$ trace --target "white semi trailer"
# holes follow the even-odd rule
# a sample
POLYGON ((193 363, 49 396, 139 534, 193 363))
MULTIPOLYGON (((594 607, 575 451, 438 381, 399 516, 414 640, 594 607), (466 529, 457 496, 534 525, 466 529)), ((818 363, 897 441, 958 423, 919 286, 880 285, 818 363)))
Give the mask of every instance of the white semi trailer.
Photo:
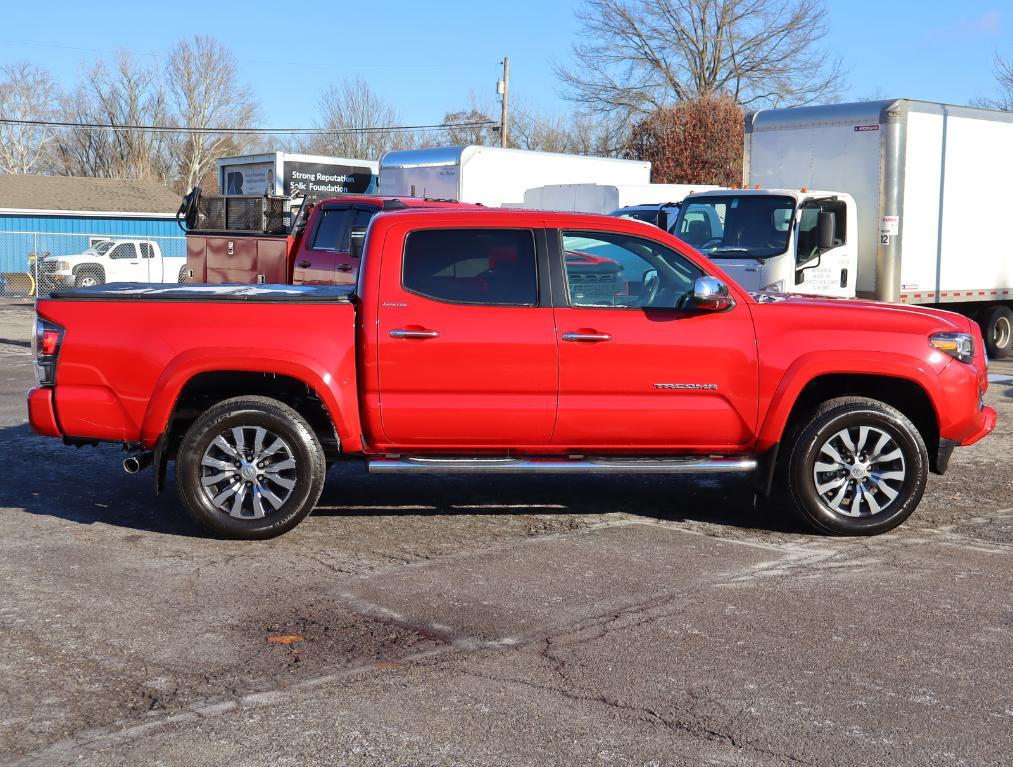
POLYGON ((553 184, 580 184, 645 185, 650 183, 650 162, 480 146, 448 147, 388 152, 380 161, 380 193, 384 195, 438 198, 481 204, 492 207, 522 207, 527 189, 553 184))
POLYGON ((1013 353, 1013 244, 1001 235, 994 212, 1013 173, 1013 113, 901 99, 860 103, 757 111, 746 118, 743 190, 692 195, 685 200, 674 232, 714 259, 747 288, 862 297, 897 303, 935 305, 970 316, 981 324, 990 356, 999 357, 1013 353))

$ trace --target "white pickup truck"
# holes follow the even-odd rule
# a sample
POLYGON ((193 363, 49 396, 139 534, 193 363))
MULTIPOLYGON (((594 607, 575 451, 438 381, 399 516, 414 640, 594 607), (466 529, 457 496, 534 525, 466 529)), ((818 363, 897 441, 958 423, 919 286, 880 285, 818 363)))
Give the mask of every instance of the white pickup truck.
POLYGON ((116 239, 95 241, 84 253, 61 256, 48 256, 42 260, 40 274, 43 290, 50 290, 68 287, 85 287, 114 282, 181 283, 186 266, 186 258, 163 256, 158 243, 150 240, 116 239))

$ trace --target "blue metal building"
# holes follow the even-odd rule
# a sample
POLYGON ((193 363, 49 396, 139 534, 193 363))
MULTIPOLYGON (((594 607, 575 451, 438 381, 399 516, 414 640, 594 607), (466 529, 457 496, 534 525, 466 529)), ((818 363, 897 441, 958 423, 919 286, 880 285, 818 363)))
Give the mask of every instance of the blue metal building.
POLYGON ((174 218, 180 197, 161 184, 144 181, 54 176, 0 175, 0 274, 31 271, 31 255, 68 255, 82 252, 95 240, 105 238, 143 238, 159 241, 163 254, 170 256, 185 256, 185 242, 174 218))

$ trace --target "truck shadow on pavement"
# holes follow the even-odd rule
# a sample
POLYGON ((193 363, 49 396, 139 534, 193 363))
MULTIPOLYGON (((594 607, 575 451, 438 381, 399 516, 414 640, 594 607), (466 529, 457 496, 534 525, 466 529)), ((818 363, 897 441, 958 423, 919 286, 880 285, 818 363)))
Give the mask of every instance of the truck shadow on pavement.
MULTIPOLYGON (((791 520, 754 511, 752 490, 748 480, 621 475, 602 476, 442 475, 402 477, 370 475, 358 460, 332 466, 319 504, 305 525, 346 517, 421 516, 425 517, 504 514, 528 515, 603 515, 617 512, 657 519, 702 522, 734 528, 798 532, 791 520)), ((177 501, 171 464, 163 494, 154 496, 151 470, 132 476, 124 473, 120 463, 128 455, 114 445, 76 449, 33 434, 25 423, 0 429, 0 464, 4 467, 0 490, 0 513, 26 513, 53 517, 83 525, 100 523, 147 532, 188 537, 208 537, 188 519, 177 501)))

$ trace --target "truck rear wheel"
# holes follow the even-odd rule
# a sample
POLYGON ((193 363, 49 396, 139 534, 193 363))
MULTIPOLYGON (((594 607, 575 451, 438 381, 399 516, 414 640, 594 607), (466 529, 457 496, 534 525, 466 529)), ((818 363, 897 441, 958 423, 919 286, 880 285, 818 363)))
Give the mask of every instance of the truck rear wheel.
POLYGON ((204 528, 223 537, 235 539, 265 539, 280 535, 292 529, 312 511, 322 491, 325 473, 325 458, 319 440, 303 417, 287 405, 266 397, 247 396, 222 401, 201 414, 188 430, 179 448, 176 467, 177 489, 191 517, 204 528))
POLYGON ((869 535, 885 532, 901 524, 916 508, 924 492, 928 471, 928 455, 923 439, 914 424, 900 411, 879 401, 858 397, 843 397, 824 402, 807 422, 788 437, 780 479, 788 501, 802 521, 817 531, 837 535, 869 535))
POLYGON ((985 310, 982 315, 981 328, 989 358, 994 359, 1004 358, 1013 354, 1013 312, 1005 305, 1001 304, 985 310))

